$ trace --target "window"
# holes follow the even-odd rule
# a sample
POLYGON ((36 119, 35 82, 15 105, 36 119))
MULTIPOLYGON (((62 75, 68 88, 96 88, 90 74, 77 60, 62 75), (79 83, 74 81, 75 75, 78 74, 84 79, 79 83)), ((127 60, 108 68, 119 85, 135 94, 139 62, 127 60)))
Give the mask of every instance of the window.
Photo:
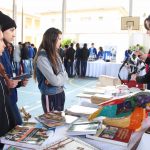
POLYGON ((25 28, 31 28, 32 26, 32 18, 26 18, 25 21, 25 28))
POLYGON ((35 28, 40 28, 40 20, 35 20, 35 28))

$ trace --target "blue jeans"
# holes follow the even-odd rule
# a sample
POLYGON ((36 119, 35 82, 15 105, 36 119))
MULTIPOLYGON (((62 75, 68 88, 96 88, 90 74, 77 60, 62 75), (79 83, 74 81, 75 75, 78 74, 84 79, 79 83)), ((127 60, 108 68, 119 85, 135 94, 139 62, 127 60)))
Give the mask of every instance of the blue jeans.
POLYGON ((76 72, 79 77, 80 74, 80 60, 77 60, 76 63, 76 72))
POLYGON ((20 62, 14 62, 15 64, 15 70, 16 76, 20 74, 20 62))
POLYGON ((71 61, 69 62, 67 62, 67 72, 69 77, 72 77, 73 75, 73 62, 71 61))
POLYGON ((34 73, 33 72, 33 58, 29 58, 29 66, 30 74, 34 73))
POLYGON ((87 61, 81 61, 81 76, 85 77, 86 73, 87 63, 87 61))
POLYGON ((23 73, 27 73, 30 74, 30 69, 29 60, 25 59, 27 60, 22 60, 23 66, 23 73))

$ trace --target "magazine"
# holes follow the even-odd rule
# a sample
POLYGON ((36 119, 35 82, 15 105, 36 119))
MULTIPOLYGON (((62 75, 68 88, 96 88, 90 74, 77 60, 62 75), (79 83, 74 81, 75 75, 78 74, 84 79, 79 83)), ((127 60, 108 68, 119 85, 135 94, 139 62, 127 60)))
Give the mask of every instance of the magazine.
POLYGON ((41 128, 37 128, 25 126, 16 126, 15 128, 10 131, 4 136, 1 139, 1 143, 5 143, 4 144, 13 146, 26 148, 31 149, 37 149, 39 150, 44 148, 48 145, 46 144, 45 143, 48 138, 47 130, 45 130, 41 128))
POLYGON ((93 139, 98 141, 107 142, 114 144, 120 145, 123 146, 128 146, 131 136, 133 132, 134 131, 126 128, 123 128, 111 126, 106 125, 99 129, 95 135, 86 135, 87 138, 93 139))
POLYGON ((65 124, 65 117, 57 114, 55 113, 54 113, 50 112, 52 113, 43 114, 39 116, 38 116, 34 118, 45 126, 49 128, 63 125, 65 124))

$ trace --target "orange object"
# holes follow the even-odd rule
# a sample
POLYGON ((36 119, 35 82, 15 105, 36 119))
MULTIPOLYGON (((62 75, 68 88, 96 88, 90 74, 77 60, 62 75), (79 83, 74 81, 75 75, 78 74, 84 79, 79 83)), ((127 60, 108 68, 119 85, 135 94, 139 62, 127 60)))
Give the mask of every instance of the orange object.
POLYGON ((145 109, 144 109, 140 107, 136 107, 132 113, 130 119, 130 123, 128 127, 129 129, 136 130, 140 128, 143 120, 144 119, 146 114, 145 109))

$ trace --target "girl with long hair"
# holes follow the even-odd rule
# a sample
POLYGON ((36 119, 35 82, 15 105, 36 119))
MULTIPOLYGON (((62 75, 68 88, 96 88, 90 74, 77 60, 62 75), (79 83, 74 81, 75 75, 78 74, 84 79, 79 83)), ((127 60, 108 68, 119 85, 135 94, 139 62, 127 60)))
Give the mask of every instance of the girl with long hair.
POLYGON ((65 99, 64 86, 65 82, 68 78, 68 77, 61 59, 58 53, 58 49, 60 48, 62 33, 59 29, 54 28, 50 28, 44 33, 42 41, 38 49, 38 51, 35 57, 34 62, 34 79, 38 81, 38 86, 40 90, 41 94, 41 99, 44 112, 47 113, 53 111, 61 111, 64 109, 65 99))

